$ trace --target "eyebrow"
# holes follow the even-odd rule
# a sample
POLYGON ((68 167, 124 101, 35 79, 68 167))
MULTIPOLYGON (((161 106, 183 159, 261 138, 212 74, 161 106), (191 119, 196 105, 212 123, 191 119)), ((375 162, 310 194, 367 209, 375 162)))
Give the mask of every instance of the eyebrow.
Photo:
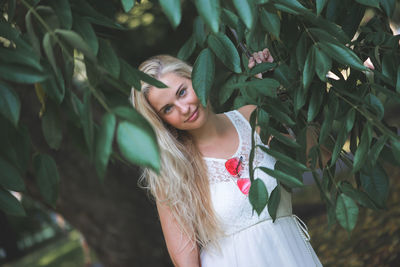
MULTIPOLYGON (((180 85, 176 91, 175 95, 176 95, 177 97, 178 93, 183 86, 184 84, 183 83, 181 84, 180 85)), ((165 105, 161 108, 160 108, 158 112, 160 113, 168 104, 165 105)))

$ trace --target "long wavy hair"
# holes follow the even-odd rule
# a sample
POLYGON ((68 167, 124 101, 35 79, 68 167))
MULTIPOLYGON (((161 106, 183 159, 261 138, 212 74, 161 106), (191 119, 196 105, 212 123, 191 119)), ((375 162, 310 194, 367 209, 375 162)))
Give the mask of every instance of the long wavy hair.
MULTIPOLYGON (((184 131, 179 130, 165 123, 152 108, 147 99, 148 92, 152 89, 152 85, 142 82, 141 92, 132 87, 130 100, 135 109, 143 115, 151 124, 155 131, 160 149, 161 163, 161 169, 159 174, 146 167, 138 183, 149 190, 158 203, 166 204, 171 210, 182 231, 182 234, 186 234, 191 240, 196 242, 200 247, 217 240, 221 233, 221 229, 213 208, 211 201, 207 168, 200 152, 197 148, 189 134, 184 131)), ((192 66, 174 57, 166 55, 158 55, 147 60, 139 66, 139 70, 156 79, 167 73, 174 73, 184 78, 191 79, 192 66)))

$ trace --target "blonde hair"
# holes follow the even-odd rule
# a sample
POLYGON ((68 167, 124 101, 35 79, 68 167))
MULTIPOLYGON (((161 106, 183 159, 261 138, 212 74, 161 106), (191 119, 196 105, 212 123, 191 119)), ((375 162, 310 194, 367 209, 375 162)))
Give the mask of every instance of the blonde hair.
MULTIPOLYGON (((199 245, 204 246, 209 243, 216 241, 221 232, 211 201, 207 169, 201 154, 188 133, 174 128, 166 124, 153 109, 147 100, 147 95, 152 85, 142 82, 141 92, 132 88, 131 93, 131 103, 152 125, 156 134, 161 156, 161 169, 159 174, 146 167, 139 182, 144 184, 158 202, 165 204, 170 208, 174 217, 180 226, 183 234, 185 234, 199 245)), ((160 55, 148 59, 139 66, 139 70, 156 79, 167 73, 174 73, 184 78, 191 79, 192 67, 179 59, 166 55, 160 55)))

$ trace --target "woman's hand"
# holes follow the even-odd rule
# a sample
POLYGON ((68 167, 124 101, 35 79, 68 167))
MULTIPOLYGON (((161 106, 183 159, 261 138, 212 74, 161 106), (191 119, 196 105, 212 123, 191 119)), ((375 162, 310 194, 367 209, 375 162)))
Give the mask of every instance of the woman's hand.
MULTIPOLYGON (((268 62, 272 63, 274 60, 268 48, 265 48, 264 50, 257 52, 253 53, 253 54, 249 59, 248 68, 251 69, 258 64, 262 63, 263 62, 268 62)), ((262 79, 262 73, 260 73, 255 75, 256 78, 262 79)))

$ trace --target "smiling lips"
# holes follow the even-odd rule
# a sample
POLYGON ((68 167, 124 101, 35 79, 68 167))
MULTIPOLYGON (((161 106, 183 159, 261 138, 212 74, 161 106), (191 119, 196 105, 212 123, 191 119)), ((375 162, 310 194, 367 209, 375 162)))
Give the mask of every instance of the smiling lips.
POLYGON ((195 111, 193 113, 185 122, 191 122, 197 119, 198 115, 198 106, 195 111))

